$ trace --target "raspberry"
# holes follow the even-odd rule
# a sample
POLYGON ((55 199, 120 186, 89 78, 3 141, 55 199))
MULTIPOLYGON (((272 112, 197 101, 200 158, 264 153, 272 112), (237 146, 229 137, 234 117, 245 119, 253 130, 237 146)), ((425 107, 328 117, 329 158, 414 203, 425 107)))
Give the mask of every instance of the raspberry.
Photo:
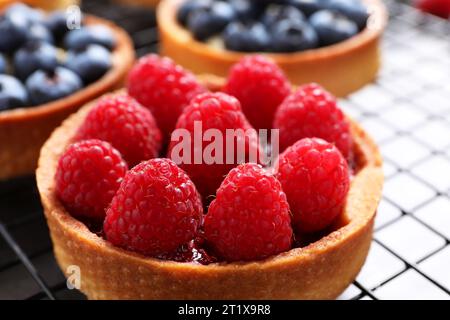
POLYGON ((317 138, 305 138, 296 143, 280 155, 276 169, 276 175, 282 186, 288 200, 293 217, 294 229, 299 232, 313 232, 322 230, 331 224, 336 217, 340 213, 349 189, 349 175, 347 162, 338 149, 332 144, 317 138))
POLYGON ((343 112, 338 108, 336 100, 332 95, 316 84, 311 84, 301 87, 281 104, 275 115, 274 127, 280 129, 280 150, 282 151, 302 138, 309 138, 318 137, 336 145, 343 154, 348 160, 351 154, 352 142, 349 123, 345 118, 343 112))
POLYGON ((235 135, 238 137, 233 139, 234 144, 227 149, 226 134, 227 129, 241 129, 242 133, 248 129, 252 129, 241 110, 239 101, 235 98, 223 93, 204 93, 193 99, 188 107, 184 110, 177 123, 176 130, 181 129, 187 130, 190 135, 190 140, 189 145, 191 152, 189 159, 182 150, 178 153, 178 144, 184 144, 182 140, 177 140, 173 135, 169 148, 169 157, 177 163, 185 170, 194 182, 200 192, 205 198, 214 194, 228 172, 240 162, 249 162, 251 155, 255 155, 254 160, 258 162, 259 154, 258 139, 255 130, 251 130, 248 135, 235 135), (209 129, 217 129, 222 135, 224 139, 216 142, 220 143, 222 154, 221 159, 223 163, 208 163, 209 159, 204 159, 203 155, 207 147, 212 142, 202 141, 201 148, 196 149, 194 144, 195 134, 195 123, 201 123, 203 134, 209 129), (238 154, 238 147, 241 142, 244 146, 243 150, 244 154, 238 154), (195 161, 195 155, 201 159, 201 163, 195 161), (242 156, 241 160, 238 156, 242 156), (229 159, 227 162, 227 155, 229 159), (180 157, 181 161, 177 158, 180 157))
POLYGON ((173 129, 178 118, 184 108, 194 96, 207 90, 199 83, 193 75, 174 63, 171 59, 151 54, 140 59, 138 63, 131 70, 128 77, 128 91, 130 95, 137 99, 137 101, 150 110, 156 119, 159 127, 167 138, 173 129))
POLYGON ((195 238, 200 224, 203 212, 201 199, 193 183, 186 174, 169 159, 152 159, 136 166, 127 173, 108 210, 104 225, 104 230, 107 240, 114 245, 150 256, 157 257, 161 255, 167 255, 177 250, 181 246, 195 238))
POLYGON ((218 190, 216 199, 212 201, 205 219, 205 237, 215 253, 227 261, 252 260, 257 260, 289 250, 292 242, 292 230, 288 204, 285 193, 282 191, 280 183, 274 176, 270 175, 257 164, 242 164, 229 173, 218 190))
POLYGON ((446 0, 416 0, 415 3, 416 7, 425 12, 427 12, 436 15, 445 19, 446 19, 450 18, 450 1, 446 0))
POLYGON ((224 90, 227 93, 236 97, 241 102, 243 111, 250 123, 257 129, 270 129, 273 123, 273 119, 276 109, 291 92, 290 84, 283 72, 277 65, 270 60, 262 56, 255 55, 245 57, 238 63, 232 67, 227 83, 224 90))
POLYGON ((69 146, 59 160, 56 175, 56 191, 57 195, 71 214, 79 218, 89 218, 97 222, 103 220, 105 216, 105 211, 119 187, 127 170, 127 164, 122 158, 119 152, 106 142, 98 140, 84 140, 86 141, 77 142, 69 146))
POLYGON ((125 160, 132 166, 144 160, 158 157, 161 146, 161 133, 150 111, 140 105, 136 100, 125 94, 107 96, 99 100, 96 106, 90 111, 81 127, 78 131, 76 139, 81 140, 94 138, 106 141, 110 143, 121 152, 125 160))

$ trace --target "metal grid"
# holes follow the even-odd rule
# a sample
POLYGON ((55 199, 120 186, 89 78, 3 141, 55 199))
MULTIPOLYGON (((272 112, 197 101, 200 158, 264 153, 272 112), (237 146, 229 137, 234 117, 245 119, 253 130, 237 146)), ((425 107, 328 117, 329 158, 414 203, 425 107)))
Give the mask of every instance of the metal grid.
MULTIPOLYGON (((384 38, 383 45, 385 56, 383 68, 377 81, 341 102, 342 107, 362 124, 378 142, 384 155, 386 180, 383 200, 378 211, 374 241, 365 265, 355 281, 339 299, 450 299, 450 194, 450 25, 444 21, 420 14, 409 7, 387 0, 392 15, 390 24, 384 38)), ((56 264, 51 249, 51 245, 33 177, 28 177, 0 184, 0 299, 84 299, 83 295, 75 290, 68 290, 63 276, 56 264)), ((117 6, 103 1, 86 1, 83 10, 114 20, 128 30, 133 37, 138 55, 156 51, 158 39, 153 12, 117 6)))

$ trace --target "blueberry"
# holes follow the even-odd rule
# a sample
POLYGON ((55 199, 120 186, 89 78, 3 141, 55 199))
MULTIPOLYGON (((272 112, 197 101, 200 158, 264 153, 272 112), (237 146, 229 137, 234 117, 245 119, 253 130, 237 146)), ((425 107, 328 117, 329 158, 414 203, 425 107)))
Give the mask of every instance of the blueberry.
POLYGON ((328 10, 322 10, 313 14, 310 18, 310 22, 313 27, 316 31, 319 37, 320 43, 323 46, 331 45, 345 40, 353 36, 358 33, 358 27, 354 22, 343 15, 339 13, 328 10))
POLYGON ((111 53, 103 47, 98 45, 90 45, 84 49, 76 51, 68 51, 67 58, 66 67, 78 74, 85 84, 91 83, 97 80, 105 74, 112 66, 112 60, 111 53))
POLYGON ((15 73, 19 79, 24 80, 28 78, 32 73, 39 69, 49 70, 53 70, 58 64, 57 53, 57 49, 50 44, 44 42, 38 41, 29 41, 20 49, 15 53, 13 61, 15 73))
POLYGON ((42 24, 32 24, 29 28, 28 30, 27 41, 32 41, 36 40, 46 42, 52 44, 54 43, 54 38, 51 32, 42 24))
POLYGON ((316 48, 318 45, 318 37, 314 29, 305 21, 298 21, 284 20, 275 25, 272 35, 271 50, 275 52, 293 52, 316 48))
POLYGON ((0 52, 14 52, 18 48, 25 42, 27 35, 27 22, 23 19, 18 16, 13 15, 9 17, 3 16, 0 17, 0 52))
POLYGON ((28 95, 26 90, 21 82, 12 76, 6 75, 0 75, 0 111, 14 108, 27 106, 28 102, 28 95))
POLYGON ((264 51, 268 46, 270 42, 270 35, 265 27, 262 23, 255 22, 251 23, 235 22, 229 24, 225 30, 223 35, 225 46, 228 50, 238 51, 245 52, 253 52, 264 51))
POLYGON ((364 29, 366 25, 369 16, 367 7, 359 0, 328 0, 328 7, 332 10, 334 10, 344 15, 348 18, 355 22, 360 30, 364 29))
POLYGON ((6 73, 7 67, 7 62, 5 56, 0 53, 0 74, 6 73))
POLYGON ((257 19, 257 17, 264 11, 264 7, 265 6, 261 5, 260 1, 248 0, 229 0, 229 2, 233 7, 236 13, 237 18, 245 22, 257 19))
POLYGON ((202 41, 210 37, 223 31, 226 26, 236 18, 236 13, 233 8, 228 2, 217 1, 207 8, 201 8, 191 13, 188 18, 188 27, 196 39, 202 41))
POLYGON ((72 71, 62 67, 58 67, 51 71, 39 70, 33 73, 26 81, 26 87, 29 94, 30 100, 34 105, 38 105, 54 101, 67 96, 81 89, 83 86, 82 82, 78 75, 72 71))
POLYGON ((34 24, 39 23, 37 24, 41 24, 43 23, 45 19, 45 15, 44 14, 41 10, 35 9, 32 8, 22 3, 16 3, 8 8, 5 13, 5 16, 10 17, 14 16, 23 20, 25 20, 28 25, 34 24))
POLYGON ((305 20, 305 17, 303 13, 295 7, 282 5, 273 4, 268 6, 262 17, 262 21, 268 28, 272 28, 278 23, 282 21, 289 20, 296 22, 300 22, 305 20))
POLYGON ((293 6, 300 10, 307 16, 309 16, 317 11, 322 10, 326 8, 326 4, 328 0, 287 0, 288 4, 293 6))
MULTIPOLYGON (((62 40, 64 37, 70 30, 68 27, 68 22, 70 22, 70 20, 68 21, 69 16, 63 11, 55 11, 48 16, 45 22, 45 24, 47 27, 52 33, 54 37, 57 41, 62 40)), ((82 22, 83 18, 84 17, 80 17, 80 22, 82 22)))
POLYGON ((177 19, 179 23, 185 26, 187 25, 189 15, 194 12, 201 9, 205 9, 211 6, 213 1, 209 0, 193 0, 191 1, 185 1, 180 7, 177 12, 177 19))
POLYGON ((78 50, 82 49, 91 44, 97 44, 103 46, 109 50, 112 50, 116 45, 116 40, 112 31, 108 28, 104 26, 96 25, 98 26, 92 26, 84 27, 77 29, 68 32, 64 39, 64 43, 66 48, 70 50, 78 50))

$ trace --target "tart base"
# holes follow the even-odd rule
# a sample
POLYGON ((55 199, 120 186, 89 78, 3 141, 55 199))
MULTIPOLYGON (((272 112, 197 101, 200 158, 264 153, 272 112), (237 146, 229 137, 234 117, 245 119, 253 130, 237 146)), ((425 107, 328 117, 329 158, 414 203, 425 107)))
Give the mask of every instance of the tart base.
POLYGON ((371 242, 374 219, 377 207, 380 200, 383 181, 382 162, 378 148, 372 140, 356 123, 352 122, 352 130, 355 141, 355 153, 360 169, 353 178, 343 215, 337 223, 336 230, 319 240, 303 248, 297 248, 262 261, 242 263, 216 263, 204 266, 193 263, 181 263, 150 258, 115 247, 102 238, 93 233, 81 222, 71 216, 56 197, 54 178, 58 160, 93 105, 94 101, 66 120, 52 135, 42 149, 37 172, 37 182, 52 240, 57 261, 63 272, 67 272, 69 267, 74 265, 80 267, 81 285, 80 290, 90 299, 333 299, 340 295, 355 278, 365 261, 371 242))
MULTIPOLYGON (((387 21, 387 11, 380 0, 364 0, 371 13, 368 23, 368 27, 358 34, 350 39, 332 46, 297 53, 277 54, 265 54, 276 62, 284 71, 292 83, 296 85, 307 83, 316 82, 320 84, 333 94, 340 97, 345 96, 359 89, 366 84, 371 82, 375 79, 379 69, 381 57, 379 46, 379 41, 387 21)), ((222 77, 226 77, 231 66, 240 60, 245 54, 214 47, 196 40, 192 37, 191 33, 177 22, 176 17, 177 7, 185 0, 163 0, 157 9, 157 16, 161 40, 161 54, 169 56, 179 64, 197 74, 214 74, 222 77)))
POLYGON ((113 66, 100 80, 65 98, 47 104, 25 108, 21 108, 0 112, 0 180, 3 180, 33 173, 36 167, 40 149, 53 130, 69 115, 88 102, 109 91, 117 89, 123 86, 128 71, 134 63, 135 56, 132 42, 126 32, 109 21, 91 16, 86 16, 86 24, 102 24, 112 29, 117 40, 117 46, 113 53, 113 66))

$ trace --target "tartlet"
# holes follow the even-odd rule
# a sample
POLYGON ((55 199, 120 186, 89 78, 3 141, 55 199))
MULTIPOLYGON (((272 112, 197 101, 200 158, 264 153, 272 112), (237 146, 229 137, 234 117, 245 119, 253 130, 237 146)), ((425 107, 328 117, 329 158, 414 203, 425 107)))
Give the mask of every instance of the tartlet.
MULTIPOLYGON (((366 28, 355 36, 338 44, 317 49, 294 53, 266 54, 271 58, 282 68, 292 83, 297 85, 305 83, 316 82, 320 84, 335 95, 341 97, 357 90, 374 79, 379 69, 381 58, 379 44, 380 38, 387 22, 388 15, 385 7, 380 0, 363 0, 371 12, 366 28)), ((177 22, 176 15, 177 9, 184 0, 163 0, 158 7, 157 16, 161 40, 161 54, 171 57, 177 63, 197 74, 213 74, 223 77, 227 75, 230 67, 241 59, 246 54, 226 50, 195 40, 190 32, 177 22)))
POLYGON ((135 60, 135 55, 132 42, 126 32, 111 22, 92 16, 85 16, 86 25, 103 25, 109 27, 113 32, 117 41, 117 47, 112 51, 113 66, 102 78, 70 96, 43 105, 9 110, 0 112, 0 180, 33 173, 36 167, 40 148, 49 136, 53 129, 59 125, 63 119, 91 100, 109 91, 122 87, 128 71, 132 66, 135 60))
MULTIPOLYGON (((87 226, 70 215, 56 196, 54 179, 58 161, 95 102, 91 102, 67 119, 52 135, 42 149, 37 172, 37 182, 58 263, 64 273, 70 265, 79 265, 81 273, 81 290, 90 299, 334 299, 353 281, 363 265, 371 243, 374 218, 381 195, 383 181, 382 160, 377 146, 358 124, 352 121, 352 131, 355 142, 355 155, 358 170, 353 178, 344 212, 329 234, 308 246, 294 249, 261 261, 241 263, 216 263, 205 265, 160 260, 143 256, 114 246, 89 230, 87 226)), ((214 83, 209 89, 220 87, 214 77, 214 83)))

